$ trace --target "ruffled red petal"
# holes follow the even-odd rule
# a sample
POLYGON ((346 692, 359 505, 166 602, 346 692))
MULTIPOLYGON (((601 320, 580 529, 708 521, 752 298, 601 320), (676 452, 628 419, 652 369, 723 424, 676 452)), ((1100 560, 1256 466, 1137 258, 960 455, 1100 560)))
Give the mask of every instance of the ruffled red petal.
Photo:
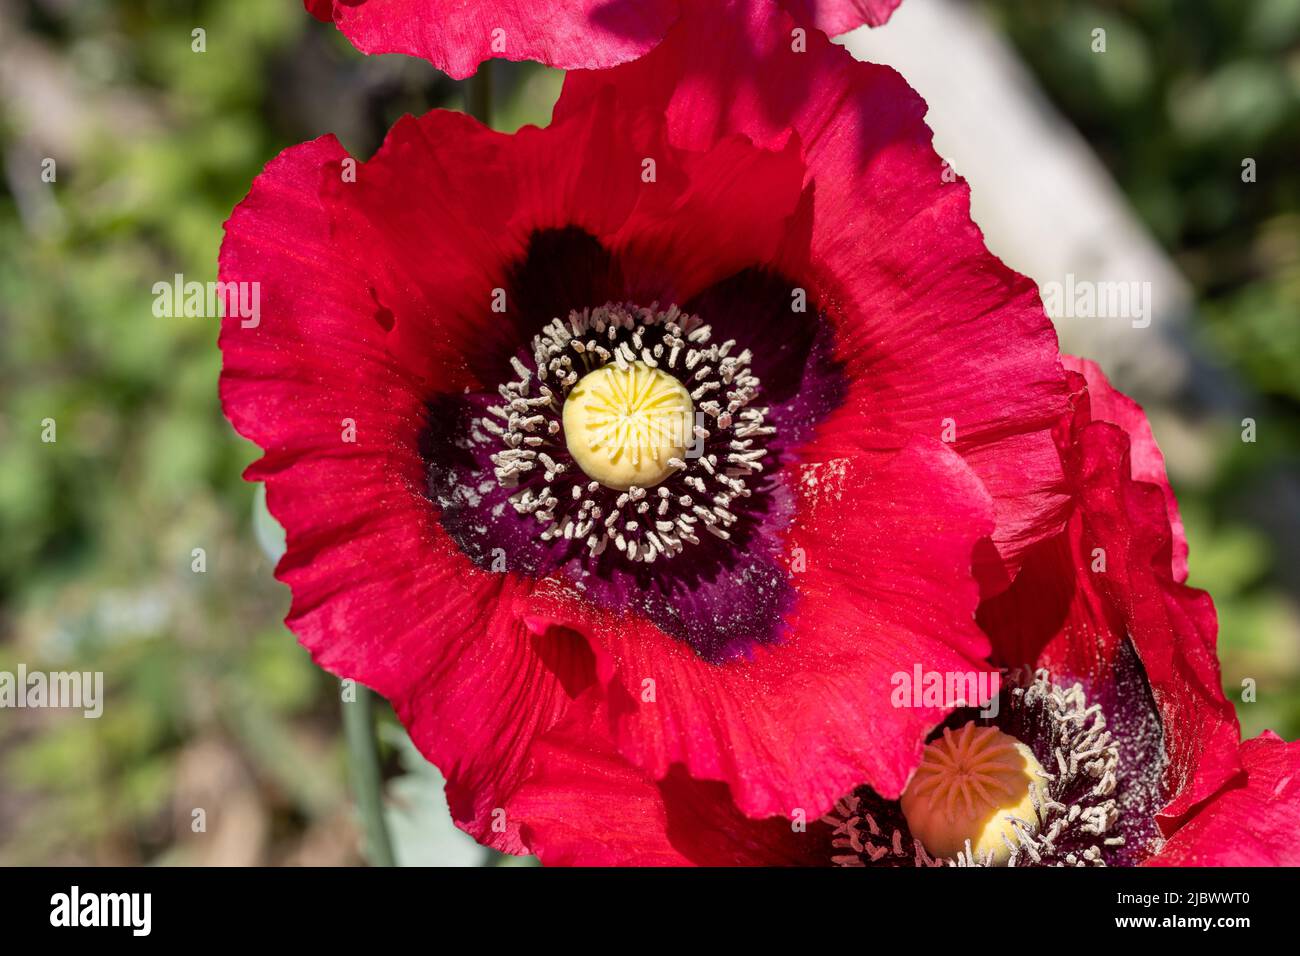
POLYGON ((622 108, 664 111, 676 146, 704 150, 720 139, 740 132, 764 148, 782 147, 797 135, 806 167, 806 197, 796 229, 809 260, 785 271, 813 285, 811 292, 836 318, 836 354, 852 387, 833 431, 904 432, 952 440, 993 496, 998 520, 993 539, 997 549, 978 565, 985 594, 1009 584, 1025 549, 1061 528, 1067 499, 1050 430, 1068 404, 1055 336, 1032 281, 1009 270, 989 252, 969 215, 968 188, 936 156, 924 120, 925 104, 892 69, 858 62, 814 31, 806 36, 806 51, 792 37, 795 21, 769 4, 719 2, 689 5, 665 42, 641 60, 607 71, 569 73, 555 116, 573 115, 602 90, 613 87, 622 108))
POLYGON ((786 546, 797 596, 782 643, 754 649, 751 657, 706 666, 689 648, 643 620, 593 609, 580 594, 562 587, 540 588, 533 597, 532 622, 539 629, 555 621, 590 635, 610 701, 611 734, 625 757, 658 780, 678 763, 694 778, 727 782, 737 805, 749 817, 790 816, 798 809, 818 817, 839 797, 866 781, 885 796, 897 797, 920 758, 924 737, 951 707, 893 707, 891 678, 916 666, 941 672, 979 672, 989 647, 971 619, 978 593, 970 571, 975 544, 991 527, 991 505, 981 485, 957 455, 938 443, 918 439, 875 466, 865 451, 857 457, 804 463, 791 490, 799 509, 786 546))
POLYGON ((547 865, 612 866, 667 866, 816 865, 828 862, 818 848, 830 846, 818 823, 796 829, 786 818, 748 819, 735 807, 725 784, 691 779, 681 766, 674 766, 663 779, 655 781, 623 758, 608 733, 604 698, 590 691, 562 724, 537 743, 534 771, 511 802, 510 811, 526 821, 522 832, 531 850, 547 865))
POLYGON ((1111 390, 1096 366, 1089 367, 1090 382, 1074 372, 1079 390, 1075 412, 1061 423, 1062 456, 1075 493, 1075 508, 1063 534, 1034 548, 1012 588, 981 605, 978 619, 993 640, 994 660, 1007 665, 1045 666, 1060 675, 1105 681, 1124 639, 1131 640, 1144 668, 1164 726, 1167 767, 1164 787, 1168 801, 1158 817, 1165 833, 1239 771, 1236 714, 1222 692, 1216 650, 1217 619, 1210 596, 1180 584, 1173 575, 1168 483, 1163 474, 1152 474, 1159 460, 1147 426, 1136 421, 1141 410, 1111 390), (1130 456, 1130 437, 1138 434, 1143 475, 1157 478, 1157 484, 1139 480, 1130 456), (1098 413, 1124 419, 1130 431, 1108 421, 1090 421, 1098 413), (1088 400, 1095 388, 1100 400, 1094 407, 1088 400))
POLYGON ((267 482, 269 508, 286 529, 288 548, 276 571, 295 597, 286 622, 322 667, 372 687, 390 699, 420 748, 447 776, 449 801, 456 821, 480 839, 506 850, 520 851, 516 824, 493 830, 493 813, 519 779, 532 738, 555 722, 580 686, 565 687, 565 677, 591 658, 583 640, 551 650, 545 667, 531 636, 511 612, 515 597, 531 587, 525 579, 480 571, 451 543, 423 492, 425 467, 417 448, 425 418, 423 385, 394 357, 365 275, 340 251, 322 198, 322 182, 335 177, 345 152, 331 137, 288 150, 269 165, 229 220, 220 260, 221 281, 259 283, 261 316, 256 327, 243 327, 238 315, 223 320, 220 344, 224 357, 221 388, 223 407, 238 431, 267 452, 246 477, 267 482))
POLYGON ((1148 861, 1149 866, 1300 866, 1300 742, 1288 743, 1268 730, 1259 737, 1242 743, 1239 751, 1246 779, 1220 792, 1171 836, 1162 851, 1148 861))
POLYGON ((1088 420, 1110 422, 1122 428, 1129 437, 1133 480, 1157 485, 1164 495, 1170 527, 1173 535, 1172 571, 1175 582, 1184 583, 1188 572, 1188 545, 1175 494, 1167 475, 1164 458, 1145 413, 1137 402, 1113 388, 1099 366, 1091 360, 1062 354, 1064 368, 1083 376, 1087 387, 1082 400, 1088 403, 1088 420))
POLYGON ((305 0, 306 8, 320 20, 332 20, 362 53, 403 53, 427 59, 456 80, 473 75, 479 64, 488 59, 531 60, 562 69, 597 69, 625 62, 643 54, 662 38, 677 14, 678 0, 548 0, 474 0, 305 0))

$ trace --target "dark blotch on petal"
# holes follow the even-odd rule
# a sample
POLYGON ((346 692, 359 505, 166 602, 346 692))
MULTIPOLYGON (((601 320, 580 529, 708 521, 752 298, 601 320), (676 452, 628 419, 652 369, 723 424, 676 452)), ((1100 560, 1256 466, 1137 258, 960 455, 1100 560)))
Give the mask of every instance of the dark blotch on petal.
MULTIPOLYGON (((1117 798, 1120 814, 1111 834, 1125 837, 1125 846, 1106 848, 1107 864, 1129 866, 1139 864, 1159 848, 1160 836, 1155 814, 1169 801, 1161 782, 1168 760, 1165 751, 1163 725, 1142 664, 1130 640, 1126 637, 1116 655, 1112 671, 1104 678, 1090 682, 1080 679, 1089 702, 1100 704, 1109 728, 1120 744, 1117 798)), ((1071 675, 1064 675, 1057 683, 1073 682, 1071 675)))
POLYGON ((737 339, 738 348, 749 348, 753 353, 752 369, 762 382, 762 403, 773 408, 767 419, 779 429, 769 446, 794 447, 810 438, 816 423, 844 402, 847 386, 840 364, 832 357, 832 328, 815 301, 813 290, 790 279, 761 269, 747 269, 701 292, 682 307, 687 311, 698 314, 711 324, 716 340, 737 339), (794 311, 794 292, 797 288, 806 291, 806 311, 794 311))
MULTIPOLYGON (((623 284, 612 256, 594 236, 578 227, 535 231, 531 236, 525 256, 511 271, 506 286, 510 317, 517 327, 520 344, 526 345, 543 326, 554 318, 567 316, 571 310, 600 305, 620 299, 623 294, 623 284)), ((501 375, 508 375, 508 369, 501 369, 501 375)))

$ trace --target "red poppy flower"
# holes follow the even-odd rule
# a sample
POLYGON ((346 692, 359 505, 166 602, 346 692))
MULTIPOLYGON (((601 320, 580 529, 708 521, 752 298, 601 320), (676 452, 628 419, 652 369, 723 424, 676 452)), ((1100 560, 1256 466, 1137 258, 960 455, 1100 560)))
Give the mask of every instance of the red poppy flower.
MULTIPOLYGON (((1298 865, 1300 818, 1300 743, 1287 744, 1269 732, 1238 747, 1236 717, 1221 691, 1213 650, 1215 622, 1208 596, 1182 586, 1171 569, 1176 511, 1145 417, 1137 405, 1113 390, 1093 364, 1070 359, 1075 407, 1060 429, 1062 457, 1077 494, 1066 530, 1033 550, 1013 588, 981 605, 980 618, 1004 663, 1038 669, 1003 696, 1001 713, 987 720, 974 711, 956 712, 933 737, 934 761, 927 776, 924 764, 906 792, 942 786, 944 759, 993 727, 1024 742, 1054 778, 1026 818, 1027 827, 1008 826, 1007 849, 1017 864, 1298 865)), ((937 862, 917 833, 927 816, 866 786, 846 793, 822 819, 778 817, 756 820, 744 815, 723 783, 697 780, 678 765, 656 781, 624 760, 603 728, 605 703, 594 688, 564 722, 539 742, 535 770, 515 800, 528 843, 544 862, 567 864, 684 864, 919 865, 937 862)), ((980 862, 968 847, 949 857, 953 863, 980 862)))
POLYGON ((617 70, 570 74, 551 126, 500 135, 455 112, 399 121, 375 157, 358 165, 329 137, 288 150, 269 165, 229 220, 219 266, 223 282, 260 282, 261 321, 224 320, 222 402, 235 427, 267 452, 246 476, 263 481, 289 547, 276 572, 294 593, 288 624, 323 667, 387 695, 420 749, 443 770, 454 818, 477 837, 509 851, 523 849, 512 796, 536 757, 536 741, 601 694, 606 734, 619 756, 655 780, 679 765, 696 778, 724 781, 745 815, 821 814, 856 784, 896 798, 920 759, 924 736, 952 707, 891 708, 889 678, 898 670, 981 671, 990 646, 973 619, 979 596, 1007 586, 1029 548, 1060 529, 1068 502, 1051 430, 1068 402, 1053 331, 1032 284, 989 255, 968 213, 968 191, 934 155, 921 101, 891 69, 858 63, 817 33, 794 49, 791 17, 758 6, 709 4, 687 15, 651 55, 617 70), (660 410, 698 416, 674 439, 660 410), (656 471, 647 478, 615 474, 630 462, 656 471))
MULTIPOLYGON (((681 0, 553 0, 549 4, 523 0, 487 0, 471 3, 460 0, 303 0, 308 11, 323 22, 333 22, 362 53, 402 53, 425 58, 454 78, 462 79, 475 73, 479 64, 489 59, 530 60, 565 69, 596 69, 624 63, 646 53, 661 40, 678 16, 681 0)), ((902 0, 780 0, 803 23, 810 24, 834 36, 865 24, 881 26, 902 0)))

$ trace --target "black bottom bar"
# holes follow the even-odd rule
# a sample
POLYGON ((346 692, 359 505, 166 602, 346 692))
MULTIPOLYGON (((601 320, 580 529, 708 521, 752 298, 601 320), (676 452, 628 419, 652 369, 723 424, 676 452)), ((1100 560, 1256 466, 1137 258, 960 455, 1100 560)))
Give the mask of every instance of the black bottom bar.
POLYGON ((401 932, 432 941, 466 938, 492 946, 554 944, 558 934, 578 933, 593 942, 677 932, 734 943, 796 930, 804 951, 815 939, 838 945, 866 942, 883 930, 914 932, 917 942, 998 938, 999 933, 1039 933, 1056 926, 1071 939, 1105 930, 1128 935, 1174 930, 1229 941, 1237 934, 1292 926, 1298 870, 757 870, 546 870, 534 868, 341 870, 61 869, 0 870, 0 913, 7 943, 35 937, 68 937, 214 943, 283 938, 298 943, 379 943, 401 932))

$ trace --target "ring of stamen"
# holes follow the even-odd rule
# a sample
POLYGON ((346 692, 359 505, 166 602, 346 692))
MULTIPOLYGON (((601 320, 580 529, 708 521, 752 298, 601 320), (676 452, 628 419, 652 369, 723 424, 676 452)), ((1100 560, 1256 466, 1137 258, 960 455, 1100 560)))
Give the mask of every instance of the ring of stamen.
POLYGON ((509 501, 517 513, 532 516, 542 527, 541 540, 573 542, 595 558, 611 544, 628 560, 647 563, 681 553, 689 545, 701 543, 700 530, 728 540, 739 517, 734 509, 739 500, 752 496, 751 480, 763 471, 767 450, 762 442, 774 431, 765 423, 768 409, 754 405, 761 384, 750 368, 752 354, 732 340, 713 342, 710 325, 679 309, 612 304, 571 312, 566 320, 554 319, 532 341, 531 363, 516 357, 511 360, 516 377, 499 387, 502 403, 491 407, 481 423, 502 445, 491 457, 498 483, 512 492, 509 501), (654 374, 659 387, 668 393, 667 377, 677 381, 696 413, 682 443, 683 453, 662 456, 663 474, 645 473, 621 488, 623 476, 603 472, 597 461, 574 454, 574 436, 565 426, 564 413, 572 392, 594 372, 609 367, 611 378, 626 381, 639 366, 654 374), (603 474, 607 482, 592 477, 592 472, 603 474))

